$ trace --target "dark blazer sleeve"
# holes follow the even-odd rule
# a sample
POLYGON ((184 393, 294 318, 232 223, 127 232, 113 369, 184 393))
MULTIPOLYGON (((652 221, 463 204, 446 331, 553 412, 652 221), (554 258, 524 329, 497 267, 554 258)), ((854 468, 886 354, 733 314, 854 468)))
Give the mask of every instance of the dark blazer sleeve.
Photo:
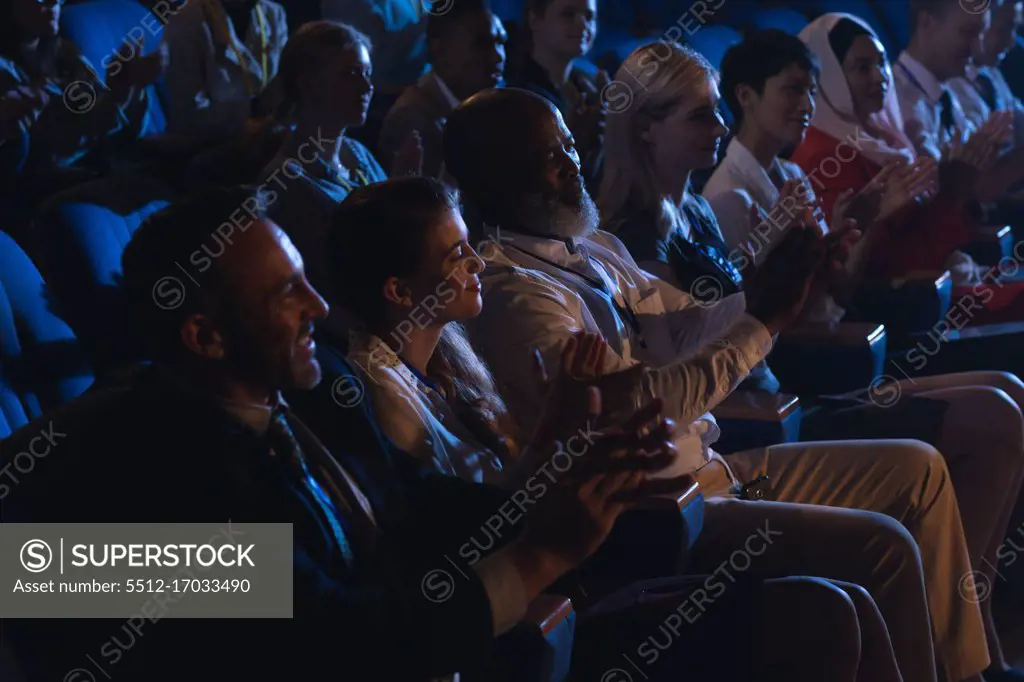
POLYGON ((403 679, 407 676, 428 678, 479 667, 489 656, 494 639, 490 603, 482 583, 471 569, 460 575, 440 554, 410 556, 400 572, 374 584, 347 584, 325 575, 314 561, 299 549, 295 553, 295 618, 306 646, 322 653, 321 666, 340 656, 353 679, 403 679))

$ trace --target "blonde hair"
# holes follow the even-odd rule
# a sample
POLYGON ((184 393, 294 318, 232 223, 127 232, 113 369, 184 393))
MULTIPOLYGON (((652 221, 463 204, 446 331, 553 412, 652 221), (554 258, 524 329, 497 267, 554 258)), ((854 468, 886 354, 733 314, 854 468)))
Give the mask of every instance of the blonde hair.
POLYGON ((644 211, 652 213, 659 227, 667 232, 682 222, 678 208, 665 198, 659 189, 653 160, 649 146, 641 136, 651 123, 663 120, 683 102, 692 84, 703 79, 718 80, 718 73, 704 57, 689 47, 663 41, 656 41, 637 48, 625 60, 615 75, 615 81, 630 89, 632 101, 624 111, 609 116, 604 137, 605 164, 599 195, 599 205, 603 222, 602 229, 614 232, 626 220, 627 212, 644 211))

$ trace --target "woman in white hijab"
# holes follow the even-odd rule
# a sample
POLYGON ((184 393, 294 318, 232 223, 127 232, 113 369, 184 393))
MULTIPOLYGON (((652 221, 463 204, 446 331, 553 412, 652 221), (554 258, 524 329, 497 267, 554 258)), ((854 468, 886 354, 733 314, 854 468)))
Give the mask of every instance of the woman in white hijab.
MULTIPOLYGON (((912 143, 905 133, 885 51, 872 29, 856 17, 845 14, 826 14, 805 28, 800 37, 816 55, 822 69, 813 121, 804 141, 791 158, 811 176, 828 216, 838 195, 848 189, 859 190, 891 162, 918 163, 912 143)), ((865 233, 875 232, 868 265, 884 276, 897 276, 914 269, 937 269, 949 266, 959 244, 970 235, 973 222, 964 206, 957 204, 954 194, 939 187, 934 197, 895 214, 883 222, 865 228, 865 233)), ((973 523, 968 518, 979 497, 967 493, 970 487, 957 487, 964 518, 973 563, 983 570, 1003 536, 1009 509, 1019 497, 1019 483, 1011 486, 998 522, 973 523), (979 534, 993 531, 998 537, 986 543, 979 539, 979 534)), ((990 602, 981 603, 992 666, 985 672, 985 680, 1012 680, 1022 673, 1011 669, 1004 658, 992 618, 990 602)), ((1003 386, 1007 380, 1011 389, 1020 383, 1017 378, 984 371, 923 378, 934 387, 945 385, 953 393, 957 386, 1003 386)), ((1019 408, 1021 404, 1019 392, 1011 390, 1019 408)), ((940 396, 942 392, 924 395, 940 396)))
MULTIPOLYGON (((910 139, 905 133, 887 54, 871 27, 855 16, 832 12, 816 19, 799 34, 820 61, 821 73, 816 110, 807 137, 791 158, 813 178, 815 189, 825 204, 826 214, 830 214, 836 197, 846 189, 860 190, 889 163, 924 164, 933 162, 918 158, 910 139)), ((930 176, 936 190, 923 202, 910 206, 873 227, 867 273, 882 278, 899 277, 913 271, 951 269, 956 285, 970 287, 980 283, 983 270, 958 250, 972 240, 977 226, 962 192, 951 182, 940 183, 938 169, 930 176)), ((985 305, 990 311, 1005 302, 996 291, 985 305)))

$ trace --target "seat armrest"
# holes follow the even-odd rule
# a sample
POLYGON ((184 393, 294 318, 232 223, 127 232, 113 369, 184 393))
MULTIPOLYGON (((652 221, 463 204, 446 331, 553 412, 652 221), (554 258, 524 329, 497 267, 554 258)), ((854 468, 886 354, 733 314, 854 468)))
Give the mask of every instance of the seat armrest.
MULTIPOLYGON (((683 547, 688 550, 692 548, 703 527, 704 513, 704 499, 698 482, 694 481, 691 485, 675 494, 659 495, 646 498, 639 503, 636 508, 648 512, 668 517, 674 514, 679 515, 683 521, 683 547)), ((688 561, 685 555, 680 561, 688 561)))
POLYGON ((800 408, 800 401, 796 395, 788 394, 774 394, 755 392, 734 391, 721 402, 713 411, 715 418, 723 420, 735 420, 769 422, 782 422, 800 408))
POLYGON ((989 264, 994 264, 1004 257, 1012 257, 1013 241, 1012 227, 1008 225, 987 225, 976 230, 974 239, 970 244, 960 249, 980 263, 989 264))
POLYGON ((835 394, 855 390, 867 385, 881 373, 885 360, 887 343, 885 326, 877 323, 845 322, 841 323, 804 325, 780 335, 769 358, 769 365, 781 383, 783 390, 805 396, 835 394))
POLYGON ((467 682, 477 679, 493 682, 511 682, 521 680, 528 680, 540 682, 563 682, 569 675, 575 629, 575 612, 571 601, 566 597, 543 594, 532 601, 522 621, 506 634, 497 639, 490 661, 479 678, 471 674, 464 676, 467 682))
POLYGON ((654 497, 639 503, 621 515, 606 542, 579 570, 580 579, 590 597, 597 598, 634 582, 677 574, 689 564, 690 550, 702 530, 705 501, 698 484, 694 482, 676 493, 654 497))
POLYGON ((559 626, 572 616, 574 612, 571 600, 563 596, 547 594, 542 594, 531 602, 524 617, 523 622, 537 628, 542 633, 546 635, 559 626))
POLYGON ((890 335, 902 339, 911 334, 932 329, 946 315, 951 303, 953 286, 951 274, 946 270, 912 272, 896 279, 885 281, 867 281, 862 284, 849 308, 844 320, 879 323, 884 325, 890 335))
POLYGON ((773 394, 758 392, 734 391, 712 411, 721 431, 720 437, 714 448, 719 452, 725 454, 783 443, 796 442, 799 438, 802 410, 799 399, 793 394, 773 394))

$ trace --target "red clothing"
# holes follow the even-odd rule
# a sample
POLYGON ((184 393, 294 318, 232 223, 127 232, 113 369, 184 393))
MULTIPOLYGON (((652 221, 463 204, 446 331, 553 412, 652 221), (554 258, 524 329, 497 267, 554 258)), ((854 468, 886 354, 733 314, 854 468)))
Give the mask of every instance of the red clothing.
MULTIPOLYGON (((867 256, 866 275, 884 279, 898 277, 915 270, 943 270, 949 254, 971 242, 976 223, 970 214, 940 197, 923 206, 914 205, 871 227, 877 233, 872 235, 872 247, 867 256)), ((847 189, 858 191, 868 184, 882 168, 847 143, 842 143, 812 126, 791 159, 811 177, 811 185, 822 201, 826 215, 831 222, 834 204, 839 195, 847 189), (854 153, 854 158, 846 161, 854 153)))

